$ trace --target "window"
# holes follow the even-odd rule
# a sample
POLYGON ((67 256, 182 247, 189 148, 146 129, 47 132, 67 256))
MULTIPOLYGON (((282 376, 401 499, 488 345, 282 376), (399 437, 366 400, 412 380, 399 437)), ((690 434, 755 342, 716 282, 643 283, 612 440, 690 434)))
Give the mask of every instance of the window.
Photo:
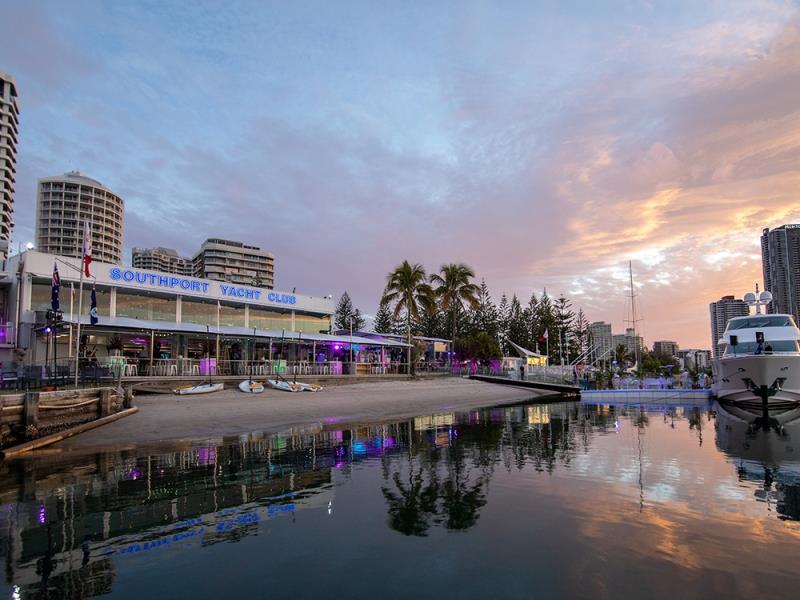
POLYGON ((224 326, 245 327, 245 309, 243 305, 235 306, 220 304, 220 325, 224 326))
POLYGON ((173 322, 176 320, 176 299, 172 296, 167 297, 147 294, 135 294, 121 291, 119 288, 117 292, 116 309, 117 317, 173 322))
POLYGON ((728 331, 750 328, 782 327, 789 326, 794 326, 794 322, 790 316, 777 315, 775 316, 766 316, 754 317, 738 320, 733 320, 728 323, 728 331))
POLYGON ((304 333, 318 333, 322 331, 328 332, 330 328, 330 318, 326 316, 322 317, 297 313, 295 313, 295 330, 304 333))
MULTIPOLYGON (((756 353, 756 342, 739 342, 735 347, 728 345, 725 350, 725 356, 752 354, 756 353)), ((798 343, 794 340, 776 340, 774 341, 767 341, 764 346, 768 345, 772 347, 772 351, 777 353, 784 352, 798 352, 798 343)))
POLYGON ((249 327, 264 330, 275 330, 279 331, 284 329, 291 330, 291 314, 287 312, 282 312, 274 311, 258 308, 251 306, 249 316, 249 327))
POLYGON ((189 300, 182 298, 182 322, 203 325, 208 325, 217 326, 217 306, 216 302, 208 302, 189 300))
MULTIPOLYGON (((31 311, 46 311, 51 309, 51 283, 34 283, 31 287, 32 292, 31 299, 31 311)), ((71 303, 74 317, 78 314, 79 307, 78 286, 74 287, 74 296, 72 296, 70 284, 62 283, 59 294, 60 308, 65 318, 69 318, 71 303)), ((98 316, 110 316, 110 290, 105 288, 96 288, 96 295, 98 316)), ((91 287, 84 286, 81 310, 84 315, 88 315, 91 304, 91 287)))

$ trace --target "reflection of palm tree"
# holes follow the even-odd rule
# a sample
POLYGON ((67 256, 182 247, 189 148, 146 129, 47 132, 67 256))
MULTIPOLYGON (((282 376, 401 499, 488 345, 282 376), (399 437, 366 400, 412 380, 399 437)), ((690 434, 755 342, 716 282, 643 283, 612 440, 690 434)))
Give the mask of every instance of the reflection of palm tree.
POLYGON ((400 472, 395 472, 392 479, 399 493, 392 492, 388 487, 382 487, 382 492, 388 503, 389 524, 391 528, 405 535, 426 536, 429 527, 430 517, 435 510, 437 492, 435 484, 425 486, 421 471, 414 473, 414 466, 410 463, 408 483, 401 481, 400 472))
POLYGON ((483 489, 485 482, 484 477, 479 477, 474 485, 468 486, 469 474, 465 473, 465 468, 462 451, 457 447, 452 449, 453 458, 452 467, 449 471, 449 479, 443 484, 441 498, 443 506, 443 520, 446 527, 451 530, 465 530, 475 525, 479 516, 479 511, 486 503, 486 497, 483 489))

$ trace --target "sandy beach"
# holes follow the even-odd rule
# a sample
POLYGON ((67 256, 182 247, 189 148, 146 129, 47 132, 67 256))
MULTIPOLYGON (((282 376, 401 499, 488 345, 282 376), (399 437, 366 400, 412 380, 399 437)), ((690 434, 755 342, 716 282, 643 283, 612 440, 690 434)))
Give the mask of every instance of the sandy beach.
POLYGON ((250 395, 234 390, 199 396, 180 396, 157 394, 136 396, 135 404, 141 409, 137 414, 59 443, 54 448, 77 450, 159 444, 163 442, 210 440, 250 432, 276 433, 295 427, 320 423, 350 423, 386 421, 436 413, 467 410, 479 407, 527 401, 546 396, 533 390, 454 378, 405 381, 368 382, 331 387, 317 393, 292 393, 270 390, 258 395, 250 395))

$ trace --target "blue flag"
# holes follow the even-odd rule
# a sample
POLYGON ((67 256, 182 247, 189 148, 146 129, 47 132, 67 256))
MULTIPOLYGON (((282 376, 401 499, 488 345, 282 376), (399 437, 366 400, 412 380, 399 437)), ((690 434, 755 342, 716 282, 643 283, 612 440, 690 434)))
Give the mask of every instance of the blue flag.
POLYGON ((96 296, 96 292, 94 286, 92 287, 91 296, 90 321, 91 325, 96 325, 98 322, 98 318, 96 296))
POLYGON ((54 267, 51 284, 51 307, 52 311, 59 311, 60 307, 59 299, 60 281, 60 277, 57 268, 57 266, 54 262, 54 267))

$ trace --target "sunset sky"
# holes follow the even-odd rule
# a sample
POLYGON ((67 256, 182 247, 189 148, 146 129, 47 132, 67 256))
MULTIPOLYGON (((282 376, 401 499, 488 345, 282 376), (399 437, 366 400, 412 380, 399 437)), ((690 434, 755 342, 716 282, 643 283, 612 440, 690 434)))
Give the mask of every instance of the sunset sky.
POLYGON ((594 320, 609 320, 621 332, 626 311, 627 260, 633 260, 646 341, 675 339, 684 347, 710 348, 708 303, 724 294, 742 294, 761 282, 760 229, 800 221, 800 8, 796 2, 404 2, 130 2, 5 0, 0 7, 0 69, 16 77, 20 96, 20 132, 13 246, 33 239, 36 179, 76 169, 102 182, 126 200, 126 261, 132 246, 164 245, 190 255, 206 237, 225 237, 259 245, 276 255, 277 287, 321 295, 348 290, 362 311, 373 313, 388 271, 405 258, 434 270, 444 262, 463 261, 473 266, 495 294, 565 293, 594 320))

